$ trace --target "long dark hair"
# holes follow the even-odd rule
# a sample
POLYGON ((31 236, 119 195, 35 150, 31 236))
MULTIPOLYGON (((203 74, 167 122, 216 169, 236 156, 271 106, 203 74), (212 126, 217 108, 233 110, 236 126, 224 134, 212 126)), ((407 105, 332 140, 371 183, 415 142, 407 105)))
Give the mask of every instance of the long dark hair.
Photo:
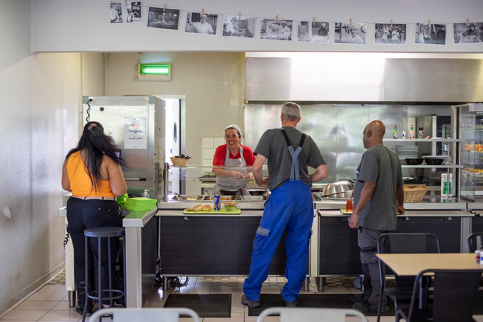
POLYGON ((103 156, 107 155, 119 165, 123 165, 124 161, 120 156, 121 149, 117 146, 115 144, 111 136, 105 135, 103 126, 98 122, 93 121, 87 123, 84 127, 82 136, 79 140, 77 147, 69 151, 66 157, 66 159, 73 153, 83 150, 86 152, 84 162, 87 168, 93 188, 97 190, 99 184, 98 180, 101 180, 101 173, 100 173, 103 156))

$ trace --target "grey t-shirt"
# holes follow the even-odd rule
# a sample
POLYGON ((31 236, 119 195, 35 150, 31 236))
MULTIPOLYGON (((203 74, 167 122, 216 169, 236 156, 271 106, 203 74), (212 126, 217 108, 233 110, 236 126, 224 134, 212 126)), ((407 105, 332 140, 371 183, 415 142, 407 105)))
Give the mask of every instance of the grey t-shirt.
POLYGON ((359 215, 358 225, 366 228, 380 230, 395 230, 397 222, 397 213, 396 186, 402 186, 403 182, 400 162, 397 154, 385 146, 377 145, 369 149, 363 154, 362 159, 357 169, 357 179, 354 191, 354 206, 355 208, 359 200, 362 188, 366 181, 375 183, 376 185, 372 198, 359 215))
MULTIPOLYGON (((280 129, 271 129, 264 132, 254 152, 256 154, 260 154, 268 159, 268 167, 269 181, 268 186, 270 190, 274 190, 286 182, 290 178, 291 160, 291 156, 286 142, 280 129)), ((298 158, 299 170, 300 179, 310 187, 312 184, 308 174, 308 170, 307 165, 316 168, 326 163, 317 146, 311 137, 307 135, 298 158)), ((302 132, 293 127, 287 126, 282 128, 286 131, 294 150, 298 147, 302 134, 302 132)))

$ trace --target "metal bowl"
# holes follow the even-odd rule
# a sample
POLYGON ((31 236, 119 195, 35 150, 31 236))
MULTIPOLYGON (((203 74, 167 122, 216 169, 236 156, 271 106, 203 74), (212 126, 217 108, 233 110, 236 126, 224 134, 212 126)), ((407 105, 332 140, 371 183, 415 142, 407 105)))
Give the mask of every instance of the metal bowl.
POLYGON ((422 158, 406 158, 407 165, 418 165, 422 164, 423 160, 422 158))
POLYGON ((440 165, 446 160, 443 158, 425 158, 425 160, 428 166, 429 165, 440 165))
POLYGON ((249 189, 249 194, 255 196, 265 195, 267 192, 267 190, 265 189, 249 189))
POLYGON ((351 197, 354 186, 352 182, 345 180, 341 181, 337 181, 333 183, 327 185, 323 190, 321 197, 324 198, 328 197, 347 198, 351 197))

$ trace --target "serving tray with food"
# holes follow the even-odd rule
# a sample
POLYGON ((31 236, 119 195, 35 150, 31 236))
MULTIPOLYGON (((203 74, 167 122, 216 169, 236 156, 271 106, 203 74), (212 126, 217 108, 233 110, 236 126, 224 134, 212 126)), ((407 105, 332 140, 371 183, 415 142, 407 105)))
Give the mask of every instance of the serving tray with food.
POLYGON ((236 207, 236 203, 234 202, 226 202, 221 205, 220 210, 215 210, 212 205, 206 205, 198 204, 191 208, 188 208, 183 211, 183 214, 240 214, 241 210, 240 209, 236 207))

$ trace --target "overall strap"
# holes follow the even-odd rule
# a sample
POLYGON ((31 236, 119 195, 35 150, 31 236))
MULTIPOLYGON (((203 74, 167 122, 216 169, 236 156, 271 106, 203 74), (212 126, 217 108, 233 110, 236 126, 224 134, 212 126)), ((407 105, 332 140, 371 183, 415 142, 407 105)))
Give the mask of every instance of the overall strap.
POLYGON ((303 133, 297 149, 294 151, 287 134, 285 130, 281 127, 281 131, 284 137, 288 147, 290 155, 291 155, 291 162, 290 179, 291 181, 295 180, 299 181, 300 179, 299 169, 298 162, 298 157, 302 149, 302 147, 304 143, 306 135, 303 133))

